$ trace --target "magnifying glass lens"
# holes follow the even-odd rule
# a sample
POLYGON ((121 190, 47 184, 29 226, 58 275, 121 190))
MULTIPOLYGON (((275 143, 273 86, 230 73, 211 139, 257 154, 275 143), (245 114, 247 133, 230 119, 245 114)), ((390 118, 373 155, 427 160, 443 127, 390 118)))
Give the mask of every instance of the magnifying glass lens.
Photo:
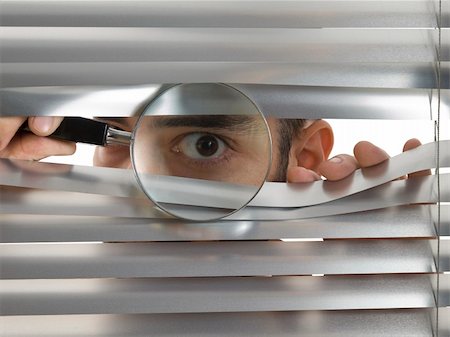
POLYGON ((271 147, 270 134, 265 119, 251 100, 234 88, 223 84, 182 84, 171 88, 160 95, 149 105, 141 116, 133 132, 132 151, 132 160, 137 180, 148 197, 164 210, 173 215, 181 218, 204 221, 224 217, 244 207, 257 193, 266 179, 271 164, 271 147))

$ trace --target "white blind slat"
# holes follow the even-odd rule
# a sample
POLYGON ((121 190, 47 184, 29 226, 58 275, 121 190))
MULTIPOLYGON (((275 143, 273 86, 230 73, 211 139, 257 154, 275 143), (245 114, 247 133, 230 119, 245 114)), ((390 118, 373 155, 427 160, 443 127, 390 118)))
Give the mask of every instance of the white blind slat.
MULTIPOLYGON (((441 273, 438 275, 439 279, 439 284, 438 303, 439 307, 444 308, 446 307, 447 310, 443 309, 439 309, 444 313, 449 312, 450 304, 450 274, 448 270, 446 273, 441 273)), ((444 257, 444 259, 448 259, 448 255, 444 257)), ((444 323, 443 322, 444 326, 448 325, 448 324, 444 323)), ((441 260, 441 255, 440 258, 441 260)))
POLYGON ((438 312, 439 318, 439 322, 438 329, 440 336, 446 336, 450 335, 450 320, 447 318, 450 317, 450 307, 446 307, 444 308, 440 308, 438 312))
MULTIPOLYGON (((0 193, 3 199, 0 205, 0 212, 7 214, 34 214, 57 215, 80 215, 120 217, 168 218, 166 214, 154 208, 149 200, 138 198, 126 198, 105 196, 82 193, 17 188, 17 187, 0 186, 0 193)), ((230 220, 275 220, 309 218, 378 209, 415 203, 432 203, 437 202, 436 187, 436 179, 432 176, 392 182, 354 195, 321 205, 317 205, 303 208, 289 208, 247 207, 230 216, 230 220)), ((450 191, 448 181, 448 176, 443 174, 441 178, 442 183, 441 190, 441 201, 450 202, 450 191)), ((203 213, 210 210, 202 208, 202 210, 192 210, 193 214, 199 211, 203 213)))
MULTIPOLYGON (((429 90, 412 89, 354 88, 313 87, 266 85, 240 85, 239 88, 252 98, 266 117, 315 119, 322 118, 418 120, 436 120, 437 93, 429 90)), ((96 117, 123 117, 136 116, 152 97, 158 92, 160 85, 155 84, 143 86, 123 87, 41 87, 0 89, 0 98, 2 103, 0 113, 5 116, 28 116, 32 110, 33 115, 96 117)), ((443 118, 450 117, 450 90, 441 90, 441 101, 442 105, 441 114, 443 118)))
POLYGON ((164 27, 263 27, 283 28, 334 27, 433 27, 437 25, 434 10, 429 1, 313 1, 208 1, 90 1, 86 3, 75 1, 60 1, 56 3, 49 1, 13 1, 4 0, 2 4, 2 24, 8 26, 82 26, 93 27, 97 26, 164 27))
MULTIPOLYGON (((374 88, 409 88, 414 89, 437 88, 434 63, 430 62, 414 63, 362 63, 364 62, 346 64, 340 63, 301 63, 241 62, 86 62, 42 63, 2 63, 2 81, 4 87, 65 86, 85 85, 90 86, 113 86, 144 85, 148 84, 150 78, 153 83, 169 83, 216 82, 260 84, 345 87, 374 88)), ((448 87, 449 62, 441 62, 441 69, 444 87, 448 87)))
MULTIPOLYGON (((321 217, 302 220, 278 221, 223 221, 211 223, 186 223, 176 220, 154 220, 150 219, 102 217, 5 214, 0 214, 0 241, 5 243, 22 242, 62 242, 103 241, 108 242, 149 241, 260 240, 273 240, 285 238, 323 238, 327 239, 362 238, 430 238, 436 236, 435 224, 437 220, 437 210, 435 205, 415 205, 327 217, 321 217)), ((450 228, 450 206, 443 206, 441 210, 441 235, 450 228)))
POLYGON ((432 333, 430 318, 432 314, 431 310, 407 309, 403 310, 323 311, 279 312, 251 313, 247 312, 233 313, 185 314, 151 314, 129 315, 79 315, 37 316, 10 316, 0 317, 0 332, 4 332, 4 336, 27 337, 75 337, 74 332, 76 326, 76 337, 100 337, 123 336, 131 337, 154 336, 176 337, 182 335, 201 335, 207 337, 240 337, 244 335, 252 337, 298 337, 298 333, 302 330, 302 336, 307 337, 327 336, 342 337, 354 336, 385 337, 399 336, 418 337, 431 337, 432 333))
POLYGON ((439 271, 442 272, 449 272, 450 274, 450 242, 449 237, 441 237, 439 245, 440 250, 439 253, 439 271))
MULTIPOLYGON (((432 243, 427 240, 391 240, 372 240, 368 242, 352 240, 289 243, 277 241, 201 242, 129 243, 77 244, 38 244, 28 245, 16 244, 0 247, 1 278, 5 279, 50 278, 90 278, 101 277, 109 278, 158 277, 196 277, 276 275, 347 274, 420 273, 434 273, 432 243)), ((450 252, 442 253, 447 266, 450 252)), ((441 264, 441 268, 447 267, 441 264)))
POLYGON ((0 293, 3 302, 0 310, 3 315, 84 314, 169 313, 216 312, 275 311, 363 309, 428 308, 436 307, 429 275, 410 275, 404 276, 390 275, 388 276, 367 276, 349 277, 339 276, 317 277, 312 276, 294 277, 207 278, 121 279, 20 280, 0 280, 0 293))
MULTIPOLYGON (((439 232, 438 234, 442 236, 450 236, 450 208, 448 208, 448 204, 443 204, 441 205, 440 218, 439 232)), ((436 225, 439 221, 435 221, 436 225)), ((435 214, 437 215, 437 211, 435 214)))
MULTIPOLYGON (((151 61, 162 62, 186 61, 207 62, 296 62, 329 63, 338 61, 342 63, 355 62, 434 62, 436 57, 434 47, 438 38, 438 31, 433 28, 423 29, 337 29, 330 34, 329 30, 323 29, 217 28, 208 28, 208 34, 201 28, 175 28, 83 27, 0 27, 0 38, 2 63, 16 62, 147 62, 151 61), (199 49, 205 52, 199 53, 199 49)), ((443 30, 441 61, 450 61, 446 36, 448 32, 443 30)))

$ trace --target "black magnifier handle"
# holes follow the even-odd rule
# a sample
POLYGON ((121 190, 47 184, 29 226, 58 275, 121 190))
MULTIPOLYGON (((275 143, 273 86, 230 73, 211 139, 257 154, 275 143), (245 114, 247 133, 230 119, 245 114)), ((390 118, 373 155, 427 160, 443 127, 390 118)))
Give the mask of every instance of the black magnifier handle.
MULTIPOLYGON (((104 146, 110 144, 119 144, 128 145, 130 142, 131 134, 125 131, 114 129, 104 122, 78 117, 65 117, 59 127, 48 137, 79 143, 83 143, 104 146)), ((20 129, 24 131, 30 131, 26 121, 20 129)))

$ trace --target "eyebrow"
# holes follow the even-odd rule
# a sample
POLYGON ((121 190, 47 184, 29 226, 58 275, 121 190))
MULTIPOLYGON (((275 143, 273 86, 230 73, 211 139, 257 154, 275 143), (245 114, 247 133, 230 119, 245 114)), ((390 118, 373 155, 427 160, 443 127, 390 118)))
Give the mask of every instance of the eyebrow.
POLYGON ((259 124, 259 120, 254 117, 240 115, 236 116, 231 116, 218 115, 214 116, 162 116, 153 118, 152 122, 152 126, 160 128, 183 127, 192 127, 218 129, 226 129, 232 131, 245 131, 259 124))

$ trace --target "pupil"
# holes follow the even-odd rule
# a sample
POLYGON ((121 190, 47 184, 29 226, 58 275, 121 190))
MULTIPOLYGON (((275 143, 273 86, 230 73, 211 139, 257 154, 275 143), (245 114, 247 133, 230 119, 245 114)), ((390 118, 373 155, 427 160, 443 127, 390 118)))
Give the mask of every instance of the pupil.
POLYGON ((217 151, 219 146, 218 142, 216 138, 212 136, 207 135, 200 138, 199 138, 196 144, 197 151, 202 155, 202 156, 207 157, 214 155, 217 151))

